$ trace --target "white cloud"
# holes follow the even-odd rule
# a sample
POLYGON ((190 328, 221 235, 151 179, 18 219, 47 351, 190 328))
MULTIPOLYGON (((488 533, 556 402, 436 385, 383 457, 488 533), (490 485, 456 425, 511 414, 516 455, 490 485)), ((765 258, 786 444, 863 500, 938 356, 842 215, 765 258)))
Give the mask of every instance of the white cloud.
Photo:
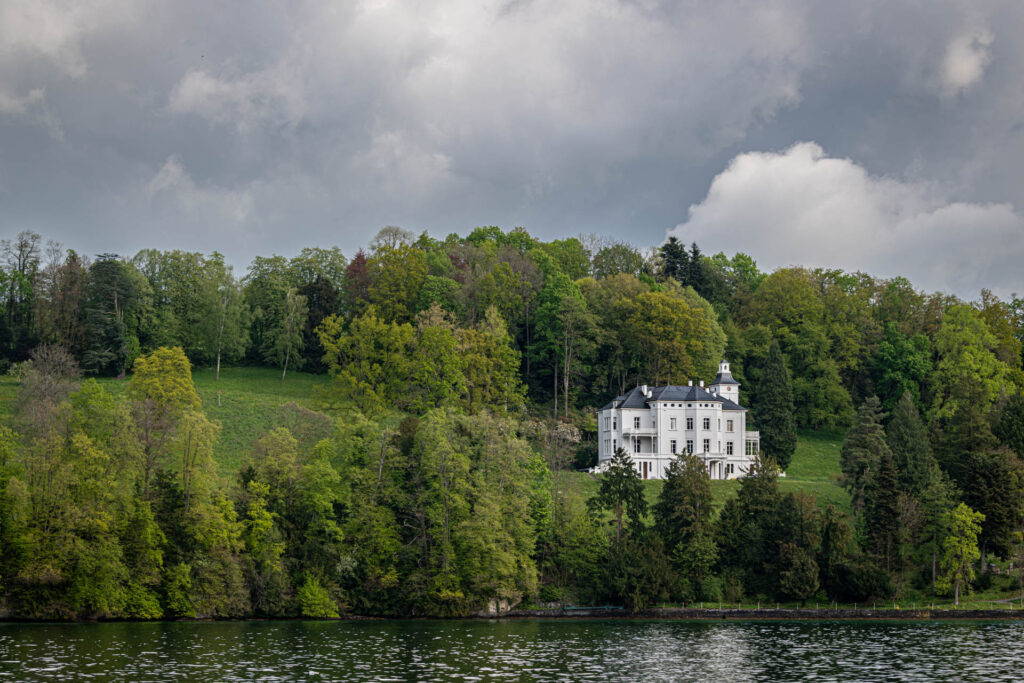
POLYGON ((201 186, 196 183, 176 157, 171 156, 145 186, 145 192, 152 202, 169 201, 187 217, 193 220, 202 228, 213 226, 223 226, 225 222, 239 224, 249 220, 253 211, 253 198, 249 189, 235 190, 211 186, 201 186))
POLYGON ((957 36, 948 45, 941 69, 942 87, 946 94, 955 95, 967 89, 981 80, 992 58, 990 50, 994 40, 992 33, 986 29, 978 29, 957 36))
POLYGON ((954 201, 937 185, 872 175, 849 159, 829 158, 817 143, 803 141, 780 153, 751 152, 738 155, 712 182, 704 201, 690 207, 688 219, 669 232, 687 243, 695 241, 707 252, 747 252, 768 269, 788 265, 821 266, 863 271, 885 277, 905 275, 919 287, 973 297, 985 286, 1006 295, 1019 288, 1020 263, 1024 257, 1024 219, 1008 204, 976 204, 954 201))

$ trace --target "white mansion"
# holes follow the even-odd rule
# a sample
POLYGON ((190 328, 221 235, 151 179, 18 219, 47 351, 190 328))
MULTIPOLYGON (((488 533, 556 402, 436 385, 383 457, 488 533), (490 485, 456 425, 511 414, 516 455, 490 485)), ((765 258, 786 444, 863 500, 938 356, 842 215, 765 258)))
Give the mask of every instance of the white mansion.
POLYGON ((705 463, 711 479, 729 479, 742 476, 748 472, 759 451, 759 431, 746 431, 747 409, 739 406, 739 384, 731 375, 728 362, 723 360, 713 383, 705 389, 703 380, 698 385, 651 387, 644 385, 614 399, 598 412, 599 447, 597 471, 605 468, 617 448, 622 447, 629 453, 638 472, 643 479, 665 477, 669 464, 685 451, 695 454, 705 463))

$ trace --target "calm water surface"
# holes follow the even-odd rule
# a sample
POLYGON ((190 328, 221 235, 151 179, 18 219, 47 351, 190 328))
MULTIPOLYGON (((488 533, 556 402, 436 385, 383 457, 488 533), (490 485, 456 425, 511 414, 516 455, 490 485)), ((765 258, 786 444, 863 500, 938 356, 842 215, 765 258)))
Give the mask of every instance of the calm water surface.
POLYGON ((388 621, 356 622, 258 622, 67 624, 0 624, 0 680, 185 681, 383 681, 500 680, 617 681, 790 681, 794 680, 849 681, 903 680, 1016 681, 1024 679, 1024 624, 1004 622, 679 622, 637 621, 388 621))

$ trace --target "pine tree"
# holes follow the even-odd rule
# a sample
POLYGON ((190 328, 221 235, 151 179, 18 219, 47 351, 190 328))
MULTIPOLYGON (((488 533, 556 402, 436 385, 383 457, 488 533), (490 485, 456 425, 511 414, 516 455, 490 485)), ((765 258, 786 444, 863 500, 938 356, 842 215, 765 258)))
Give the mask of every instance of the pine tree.
POLYGON ((614 454, 607 471, 602 477, 599 492, 587 502, 591 510, 610 510, 615 517, 616 529, 616 543, 622 542, 623 520, 627 516, 632 529, 639 530, 642 526, 642 519, 648 510, 642 483, 629 455, 620 447, 614 454))
POLYGON ((881 567, 890 572, 900 570, 900 518, 898 504, 899 495, 898 486, 898 475, 890 453, 883 451, 880 457, 878 471, 871 484, 871 499, 866 518, 866 529, 871 553, 876 557, 881 567))
POLYGON ((858 411, 853 425, 846 434, 840 453, 840 462, 843 474, 844 486, 851 494, 851 506, 855 512, 864 509, 869 492, 883 456, 892 457, 881 424, 882 413, 879 398, 872 396, 865 401, 858 411))
POLYGON ((675 236, 671 236, 664 245, 660 246, 660 253, 662 261, 663 273, 665 277, 674 279, 682 284, 686 283, 687 272, 689 263, 689 258, 684 245, 680 243, 675 236))
POLYGON ((773 340, 764 366, 759 384, 759 408, 757 418, 761 433, 761 448, 767 455, 775 460, 780 469, 785 470, 789 463, 795 450, 797 441, 794 406, 789 372, 777 340, 773 340))
POLYGON ((656 526, 670 554, 676 552, 678 547, 688 544, 693 536, 701 531, 709 521, 712 510, 712 492, 706 468, 697 456, 684 454, 672 462, 667 471, 665 481, 653 510, 656 526))
POLYGON ((1012 449, 1018 456, 1024 458, 1024 393, 1018 393, 1011 396, 1003 408, 993 430, 1000 442, 1012 449))
POLYGON ((886 431, 886 439, 893 456, 893 461, 898 473, 899 489, 916 496, 920 495, 931 479, 931 470, 937 466, 925 426, 921 419, 916 405, 910 393, 905 391, 893 411, 892 417, 886 431))

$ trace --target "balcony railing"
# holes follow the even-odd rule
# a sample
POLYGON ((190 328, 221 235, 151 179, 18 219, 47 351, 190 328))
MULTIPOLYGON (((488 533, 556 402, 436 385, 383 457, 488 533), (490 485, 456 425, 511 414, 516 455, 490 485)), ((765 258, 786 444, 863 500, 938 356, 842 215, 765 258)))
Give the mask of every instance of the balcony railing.
POLYGON ((760 435, 759 431, 753 430, 747 430, 745 434, 745 439, 748 441, 760 441, 760 435))

